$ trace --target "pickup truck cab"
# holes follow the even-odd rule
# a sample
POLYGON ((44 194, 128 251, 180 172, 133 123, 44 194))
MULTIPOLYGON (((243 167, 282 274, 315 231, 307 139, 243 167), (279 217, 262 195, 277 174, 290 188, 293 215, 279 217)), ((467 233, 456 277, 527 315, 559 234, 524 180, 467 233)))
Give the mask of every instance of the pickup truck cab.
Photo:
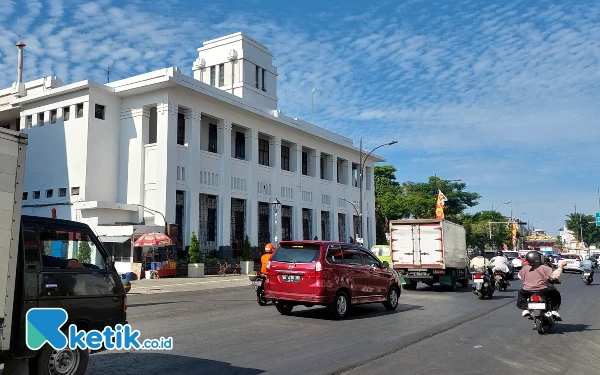
POLYGON ((56 350, 47 344, 37 351, 30 350, 26 344, 25 328, 27 311, 33 308, 61 308, 67 311, 68 320, 63 326, 65 333, 70 324, 75 324, 79 330, 103 330, 106 326, 114 327, 118 324, 126 324, 127 292, 103 245, 87 225, 79 222, 28 216, 21 216, 20 233, 13 300, 12 321, 1 322, 5 332, 8 324, 12 324, 9 345, 3 345, 0 351, 0 363, 16 359, 29 359, 30 374, 66 374, 75 375, 85 373, 90 351, 81 349, 71 350, 67 347, 62 350, 56 350), (82 264, 81 268, 64 268, 70 259, 72 264, 82 264))

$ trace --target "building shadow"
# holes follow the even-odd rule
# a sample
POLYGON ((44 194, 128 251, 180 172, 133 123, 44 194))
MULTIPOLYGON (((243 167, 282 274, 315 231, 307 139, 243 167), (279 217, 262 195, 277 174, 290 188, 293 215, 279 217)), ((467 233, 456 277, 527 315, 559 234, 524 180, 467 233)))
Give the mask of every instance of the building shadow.
POLYGON ((204 374, 209 375, 257 375, 265 373, 265 370, 235 366, 230 363, 206 359, 161 353, 156 351, 148 351, 150 352, 110 353, 98 354, 90 356, 89 364, 85 375, 101 375, 108 374, 131 375, 137 375, 142 374, 147 375, 154 374, 158 375, 171 374, 175 373, 179 375, 200 375, 204 374))

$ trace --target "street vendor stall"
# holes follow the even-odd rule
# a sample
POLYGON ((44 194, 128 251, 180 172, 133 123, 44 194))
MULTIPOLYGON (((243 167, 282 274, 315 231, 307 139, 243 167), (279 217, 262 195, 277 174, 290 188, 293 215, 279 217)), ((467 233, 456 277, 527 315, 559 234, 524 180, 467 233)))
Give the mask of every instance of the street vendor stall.
POLYGON ((160 278, 172 276, 176 276, 177 272, 177 266, 174 259, 169 259, 166 261, 161 261, 157 257, 156 250, 159 248, 173 246, 173 243, 169 237, 161 233, 147 233, 139 237, 134 243, 134 247, 142 247, 142 256, 143 270, 147 278, 160 278))

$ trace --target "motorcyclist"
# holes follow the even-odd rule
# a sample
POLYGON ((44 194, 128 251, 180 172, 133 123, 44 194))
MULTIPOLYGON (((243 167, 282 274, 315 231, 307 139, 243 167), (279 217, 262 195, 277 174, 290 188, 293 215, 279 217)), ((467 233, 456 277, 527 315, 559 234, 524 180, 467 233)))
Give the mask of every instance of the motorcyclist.
POLYGON ((556 320, 562 320, 558 312, 561 302, 561 296, 559 291, 548 284, 548 280, 553 279, 558 279, 561 275, 563 270, 567 263, 562 261, 554 272, 549 266, 543 264, 544 258, 540 252, 536 251, 529 251, 526 256, 528 263, 520 270, 518 277, 523 281, 523 288, 519 291, 517 301, 517 307, 523 311, 522 316, 531 318, 531 313, 528 309, 528 299, 533 292, 538 292, 550 299, 552 312, 550 312, 556 320))
POLYGON ((472 274, 476 270, 481 270, 488 273, 492 284, 492 287, 495 288, 495 279, 491 275, 494 275, 491 271, 492 264, 489 260, 484 257, 484 250, 479 248, 476 252, 476 256, 470 261, 469 266, 472 274))
POLYGON ((275 249, 274 245, 272 243, 268 243, 265 247, 265 254, 261 256, 261 274, 266 277, 267 271, 267 263, 270 259, 275 249))
POLYGON ((509 263, 510 261, 503 255, 503 251, 499 249, 496 253, 496 256, 489 260, 492 265, 492 272, 499 271, 503 273, 505 279, 508 280, 508 275, 510 271, 509 263))
POLYGON ((589 256, 586 256, 584 260, 581 262, 580 263, 580 269, 582 272, 585 271, 590 271, 591 273, 591 277, 593 277, 594 273, 594 263, 590 260, 589 256))

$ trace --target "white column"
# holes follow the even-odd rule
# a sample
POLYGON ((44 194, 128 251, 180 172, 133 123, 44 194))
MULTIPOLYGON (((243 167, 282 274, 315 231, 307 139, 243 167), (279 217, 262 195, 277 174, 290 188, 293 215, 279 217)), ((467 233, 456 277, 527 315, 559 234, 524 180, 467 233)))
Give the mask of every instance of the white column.
MULTIPOLYGON (((270 142, 270 165, 273 169, 272 195, 272 199, 280 198, 281 192, 281 139, 278 137, 271 137, 270 142)), ((276 230, 272 233, 272 237, 277 237, 278 241, 281 241, 282 237, 282 211, 280 206, 279 208, 276 230)))
MULTIPOLYGON (((157 110, 157 147, 156 170, 156 202, 155 206, 157 211, 161 212, 169 223, 175 223, 176 187, 177 141, 177 122, 178 106, 171 102, 167 103, 162 103, 157 110)), ((158 225, 163 225, 164 223, 162 216, 157 214, 154 221, 158 225)))
MULTIPOLYGON (((139 204, 144 205, 143 199, 144 195, 144 171, 145 167, 144 160, 144 140, 148 133, 149 115, 149 109, 145 108, 130 109, 129 108, 121 110, 119 135, 120 141, 119 176, 118 198, 119 202, 130 204, 139 204)), ((143 218, 143 213, 142 208, 139 208, 143 218)))
POLYGON ((316 235, 319 240, 323 240, 321 230, 321 210, 322 198, 320 174, 320 160, 321 150, 314 150, 313 155, 309 156, 314 160, 315 179, 315 183, 312 187, 313 195, 313 239, 316 235))
POLYGON ((294 184, 295 188, 293 194, 294 206, 292 214, 292 224, 293 228, 292 239, 297 240, 303 240, 302 210, 302 160, 302 144, 293 144, 290 149, 290 166, 294 174, 294 184))
POLYGON ((218 204, 219 208, 218 227, 218 232, 219 246, 231 246, 231 132, 232 126, 230 120, 220 120, 218 123, 218 138, 217 151, 221 154, 220 177, 220 182, 221 192, 218 204))
POLYGON ((200 178, 200 167, 201 163, 200 159, 201 117, 201 112, 197 110, 192 109, 186 111, 185 117, 186 133, 190 136, 186 140, 188 147, 188 160, 185 177, 188 188, 188 197, 186 198, 189 207, 186 211, 189 215, 188 223, 186 231, 186 237, 185 244, 189 244, 189 240, 193 231, 198 236, 199 229, 199 210, 200 178))
MULTIPOLYGON (((258 142, 259 136, 257 130, 251 129, 250 134, 251 136, 250 149, 246 149, 250 156, 249 160, 250 162, 250 172, 248 182, 248 190, 247 213, 246 229, 250 242, 252 246, 258 246, 258 184, 257 186, 258 178, 258 142)), ((271 220, 273 220, 273 216, 271 216, 271 220)))
POLYGON ((338 214, 337 189, 337 155, 329 155, 327 162, 327 167, 330 171, 329 175, 331 179, 330 187, 329 191, 330 199, 330 236, 331 240, 343 241, 343 239, 339 239, 338 223, 338 219, 337 212, 338 214))

